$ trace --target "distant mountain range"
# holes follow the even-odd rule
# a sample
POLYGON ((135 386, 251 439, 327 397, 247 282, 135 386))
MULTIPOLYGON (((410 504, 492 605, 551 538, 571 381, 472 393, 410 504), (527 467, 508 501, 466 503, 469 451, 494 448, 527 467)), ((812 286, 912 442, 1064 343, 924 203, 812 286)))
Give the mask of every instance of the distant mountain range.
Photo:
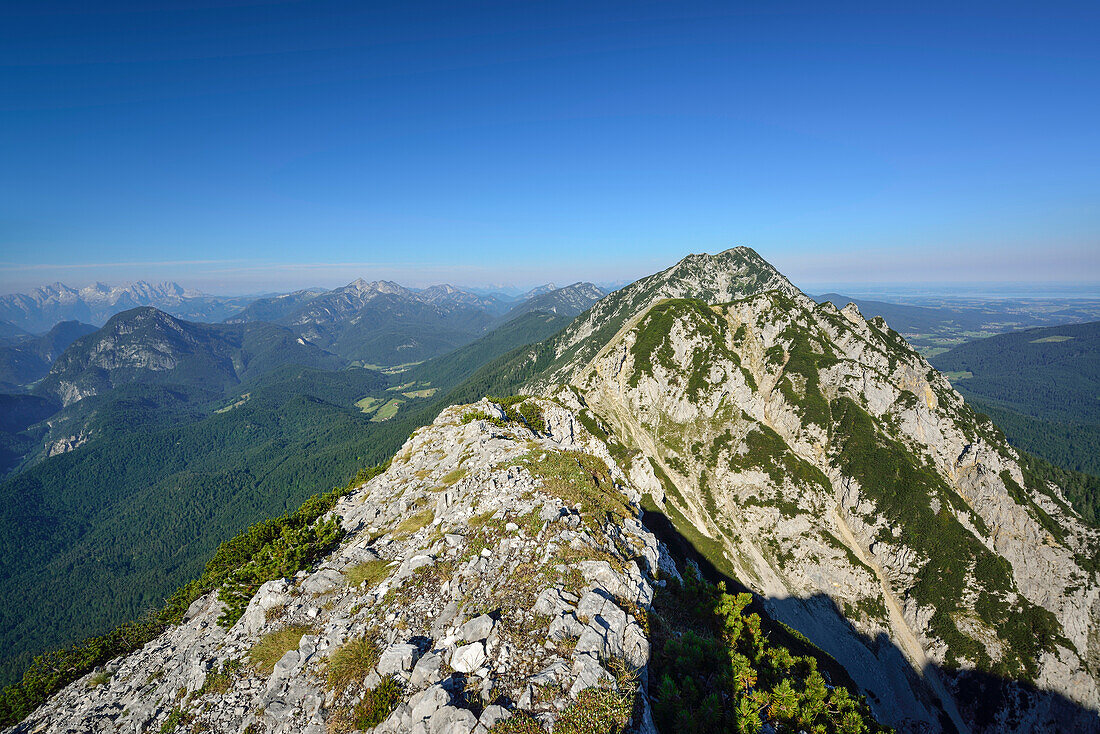
MULTIPOLYGON (((27 293, 0 296, 0 344, 15 344, 47 331, 60 321, 77 321, 100 327, 115 315, 136 307, 152 307, 183 320, 208 323, 272 322, 289 328, 313 344, 360 364, 389 366, 419 362, 468 344, 501 324, 535 310, 571 317, 582 311, 605 293, 590 283, 577 283, 562 289, 547 283, 518 296, 480 294, 444 283, 417 290, 388 281, 356 280, 344 287, 329 290, 314 288, 259 298, 244 296, 212 296, 169 282, 154 284, 142 281, 120 287, 98 283, 77 290, 58 282, 27 293)), ((6 366, 0 365, 0 387, 11 390, 41 377, 43 365, 20 354, 8 354, 6 366)))
POLYGON ((98 283, 77 290, 58 282, 38 288, 30 293, 0 296, 0 319, 28 332, 39 333, 47 330, 60 321, 75 320, 100 326, 117 313, 140 306, 152 306, 178 317, 198 321, 220 321, 244 308, 254 298, 245 296, 235 297, 214 296, 187 289, 174 282, 155 284, 140 281, 124 286, 114 286, 98 283))
POLYGON ((420 362, 466 345, 500 325, 532 311, 544 311, 570 317, 577 315, 605 294, 591 283, 578 283, 559 290, 551 286, 535 289, 534 295, 517 305, 497 296, 483 296, 448 285, 439 285, 417 291, 392 282, 359 279, 346 286, 329 291, 304 291, 258 300, 227 321, 237 323, 265 320, 289 327, 306 339, 349 360, 365 365, 391 366, 420 362))
POLYGON ((141 307, 116 315, 102 328, 75 341, 53 365, 36 392, 56 399, 65 405, 119 386, 137 383, 157 383, 199 387, 215 391, 219 398, 225 388, 286 363, 325 369, 338 369, 345 365, 344 360, 308 342, 284 327, 264 322, 245 324, 205 324, 183 321, 151 307, 141 307))
POLYGON ((530 294, 527 298, 508 312, 504 320, 509 321, 527 313, 538 311, 556 314, 563 317, 572 318, 586 310, 594 303, 608 294, 593 283, 579 282, 562 288, 553 288, 530 294))

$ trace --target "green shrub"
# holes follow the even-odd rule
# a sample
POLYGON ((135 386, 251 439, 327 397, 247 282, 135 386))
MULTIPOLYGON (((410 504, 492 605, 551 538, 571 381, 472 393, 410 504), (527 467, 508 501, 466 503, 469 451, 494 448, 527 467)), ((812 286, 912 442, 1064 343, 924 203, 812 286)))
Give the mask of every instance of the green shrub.
POLYGON ((218 695, 224 694, 232 687, 233 677, 242 667, 241 660, 228 660, 218 670, 208 673, 200 689, 194 695, 198 697, 210 693, 218 695))
POLYGON ((545 734, 545 730, 536 718, 524 711, 517 711, 507 718, 496 723, 489 729, 489 734, 545 734))
POLYGON ((194 715, 184 712, 181 708, 177 707, 171 710, 167 718, 163 723, 159 731, 162 734, 170 734, 176 731, 180 725, 191 723, 194 719, 194 715))
POLYGON ((533 430, 537 432, 544 432, 546 429, 546 423, 542 411, 536 403, 532 402, 522 402, 519 406, 518 410, 524 422, 533 430))
POLYGON ((630 720, 634 705, 635 691, 627 692, 609 688, 592 687, 581 691, 577 696, 577 700, 563 711, 554 728, 555 734, 621 734, 630 720))
POLYGON ((499 427, 504 427, 512 423, 529 426, 533 430, 540 432, 546 429, 545 421, 541 410, 538 405, 522 394, 503 398, 489 397, 489 400, 500 405, 504 411, 505 415, 504 419, 491 416, 483 410, 477 410, 466 412, 462 417, 462 423, 466 424, 475 420, 485 420, 499 427))
POLYGON ((461 421, 464 425, 477 420, 484 420, 500 427, 507 426, 507 421, 490 415, 486 412, 481 410, 475 410, 463 414, 461 421))
POLYGON ((729 595, 721 585, 711 585, 688 574, 682 587, 672 582, 658 593, 651 615, 654 630, 650 673, 654 720, 662 734, 685 732, 724 734, 731 732, 758 732, 766 722, 779 731, 802 731, 829 734, 857 734, 886 731, 874 721, 866 704, 841 686, 828 688, 814 656, 792 654, 788 649, 772 642, 761 617, 746 610, 753 598, 748 594, 729 595))
POLYGON ((362 701, 356 705, 354 712, 354 718, 356 729, 367 729, 377 726, 387 719, 396 708, 401 699, 404 689, 403 685, 393 676, 387 676, 372 690, 367 690, 364 694, 362 701))
POLYGON ((288 524, 281 527, 279 536, 265 546, 248 562, 231 572, 217 595, 227 605, 217 623, 228 628, 241 618, 251 599, 262 584, 271 580, 292 576, 298 571, 308 568, 315 560, 333 548, 343 536, 339 518, 334 517, 322 523, 311 525, 298 525, 288 524))

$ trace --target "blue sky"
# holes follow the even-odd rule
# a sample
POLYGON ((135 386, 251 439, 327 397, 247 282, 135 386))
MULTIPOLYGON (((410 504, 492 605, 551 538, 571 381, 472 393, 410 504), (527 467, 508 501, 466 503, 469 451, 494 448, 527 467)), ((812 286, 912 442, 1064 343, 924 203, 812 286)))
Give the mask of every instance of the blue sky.
POLYGON ((800 284, 900 281, 1100 281, 1100 4, 1012 3, 829 4, 761 3, 588 2, 541 3, 143 2, 6 3, 0 11, 0 292, 57 280, 72 283, 172 278, 216 293, 344 284, 357 276, 393 278, 413 285, 444 281, 468 284, 630 279, 664 267, 685 254, 750 244, 800 284))

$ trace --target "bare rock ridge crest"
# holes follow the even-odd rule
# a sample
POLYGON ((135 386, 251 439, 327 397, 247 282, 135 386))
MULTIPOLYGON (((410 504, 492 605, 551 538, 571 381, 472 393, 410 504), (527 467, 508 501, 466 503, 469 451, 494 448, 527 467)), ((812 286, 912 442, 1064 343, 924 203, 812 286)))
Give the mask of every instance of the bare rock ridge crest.
POLYGON ((654 731, 654 703, 661 699, 651 675, 662 594, 694 577, 694 564, 664 540, 681 540, 712 570, 746 585, 766 613, 839 663, 878 721, 903 732, 1100 731, 1100 586, 1096 551, 1100 535, 1074 512, 1058 487, 1030 476, 994 425, 972 411, 947 381, 880 319, 865 320, 856 308, 816 304, 749 248, 737 248, 715 255, 695 255, 605 297, 556 336, 517 355, 514 365, 527 365, 526 401, 453 406, 411 437, 385 472, 348 494, 319 523, 339 520, 340 543, 307 571, 263 583, 229 628, 217 624, 227 607, 216 591, 198 598, 184 620, 141 648, 70 684, 11 732, 188 730, 248 732, 498 732, 521 718, 565 732, 598 704, 615 731, 654 731), (654 535, 656 526, 670 527, 675 538, 654 535))
MULTIPOLYGON (((506 697, 517 708, 553 722, 589 689, 636 694, 649 658, 649 641, 637 617, 652 601, 658 575, 679 576, 675 565, 654 535, 633 517, 639 500, 603 444, 558 403, 535 400, 544 421, 538 433, 522 425, 504 426, 505 410, 491 402, 450 408, 408 440, 387 471, 343 498, 331 513, 346 534, 339 548, 307 573, 263 583, 238 621, 227 630, 217 624, 226 607, 214 592, 194 602, 184 621, 144 647, 64 689, 13 731, 147 731, 174 721, 199 722, 210 731, 326 732, 351 721, 356 692, 398 681, 402 700, 371 728, 377 732, 484 732, 511 715, 502 705, 470 705, 506 697), (539 467, 579 461, 600 473, 618 520, 605 525, 583 515, 573 497, 549 486, 539 467), (341 681, 341 661, 368 644, 353 680, 341 681), (265 664, 247 667, 272 645, 278 645, 265 664), (624 668, 609 667, 611 659, 622 661, 624 668)), ((650 721, 644 697, 638 699, 638 722, 650 721)))

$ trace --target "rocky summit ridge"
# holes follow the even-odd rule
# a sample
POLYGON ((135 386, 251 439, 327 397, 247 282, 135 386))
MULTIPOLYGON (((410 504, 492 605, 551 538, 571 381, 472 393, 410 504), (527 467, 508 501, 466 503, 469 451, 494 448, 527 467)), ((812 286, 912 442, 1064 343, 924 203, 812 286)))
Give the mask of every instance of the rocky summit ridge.
MULTIPOLYGON (((181 623, 134 652, 74 681, 10 732, 262 731, 323 733, 364 728, 375 732, 535 732, 547 724, 562 732, 655 731, 650 694, 651 608, 664 587, 684 581, 666 547, 638 519, 641 497, 602 441, 559 401, 532 399, 451 407, 409 439, 385 472, 353 490, 316 523, 340 526, 341 542, 307 571, 264 582, 235 614, 225 595, 213 591, 192 602, 181 623)), ((857 717, 867 712, 845 693, 841 705, 857 717)))
POLYGON ((1073 510, 1059 487, 1033 472, 988 419, 974 412, 944 378, 880 319, 809 299, 750 248, 735 248, 716 255, 696 255, 605 297, 557 335, 495 364, 500 380, 527 395, 448 408, 408 440, 385 472, 345 495, 309 532, 326 539, 321 556, 297 555, 290 535, 277 553, 298 558, 297 574, 230 575, 228 584, 196 598, 181 622, 135 651, 67 685, 13 732, 191 730, 232 731, 522 732, 787 731, 1018 732, 1100 731, 1100 534, 1073 510))

